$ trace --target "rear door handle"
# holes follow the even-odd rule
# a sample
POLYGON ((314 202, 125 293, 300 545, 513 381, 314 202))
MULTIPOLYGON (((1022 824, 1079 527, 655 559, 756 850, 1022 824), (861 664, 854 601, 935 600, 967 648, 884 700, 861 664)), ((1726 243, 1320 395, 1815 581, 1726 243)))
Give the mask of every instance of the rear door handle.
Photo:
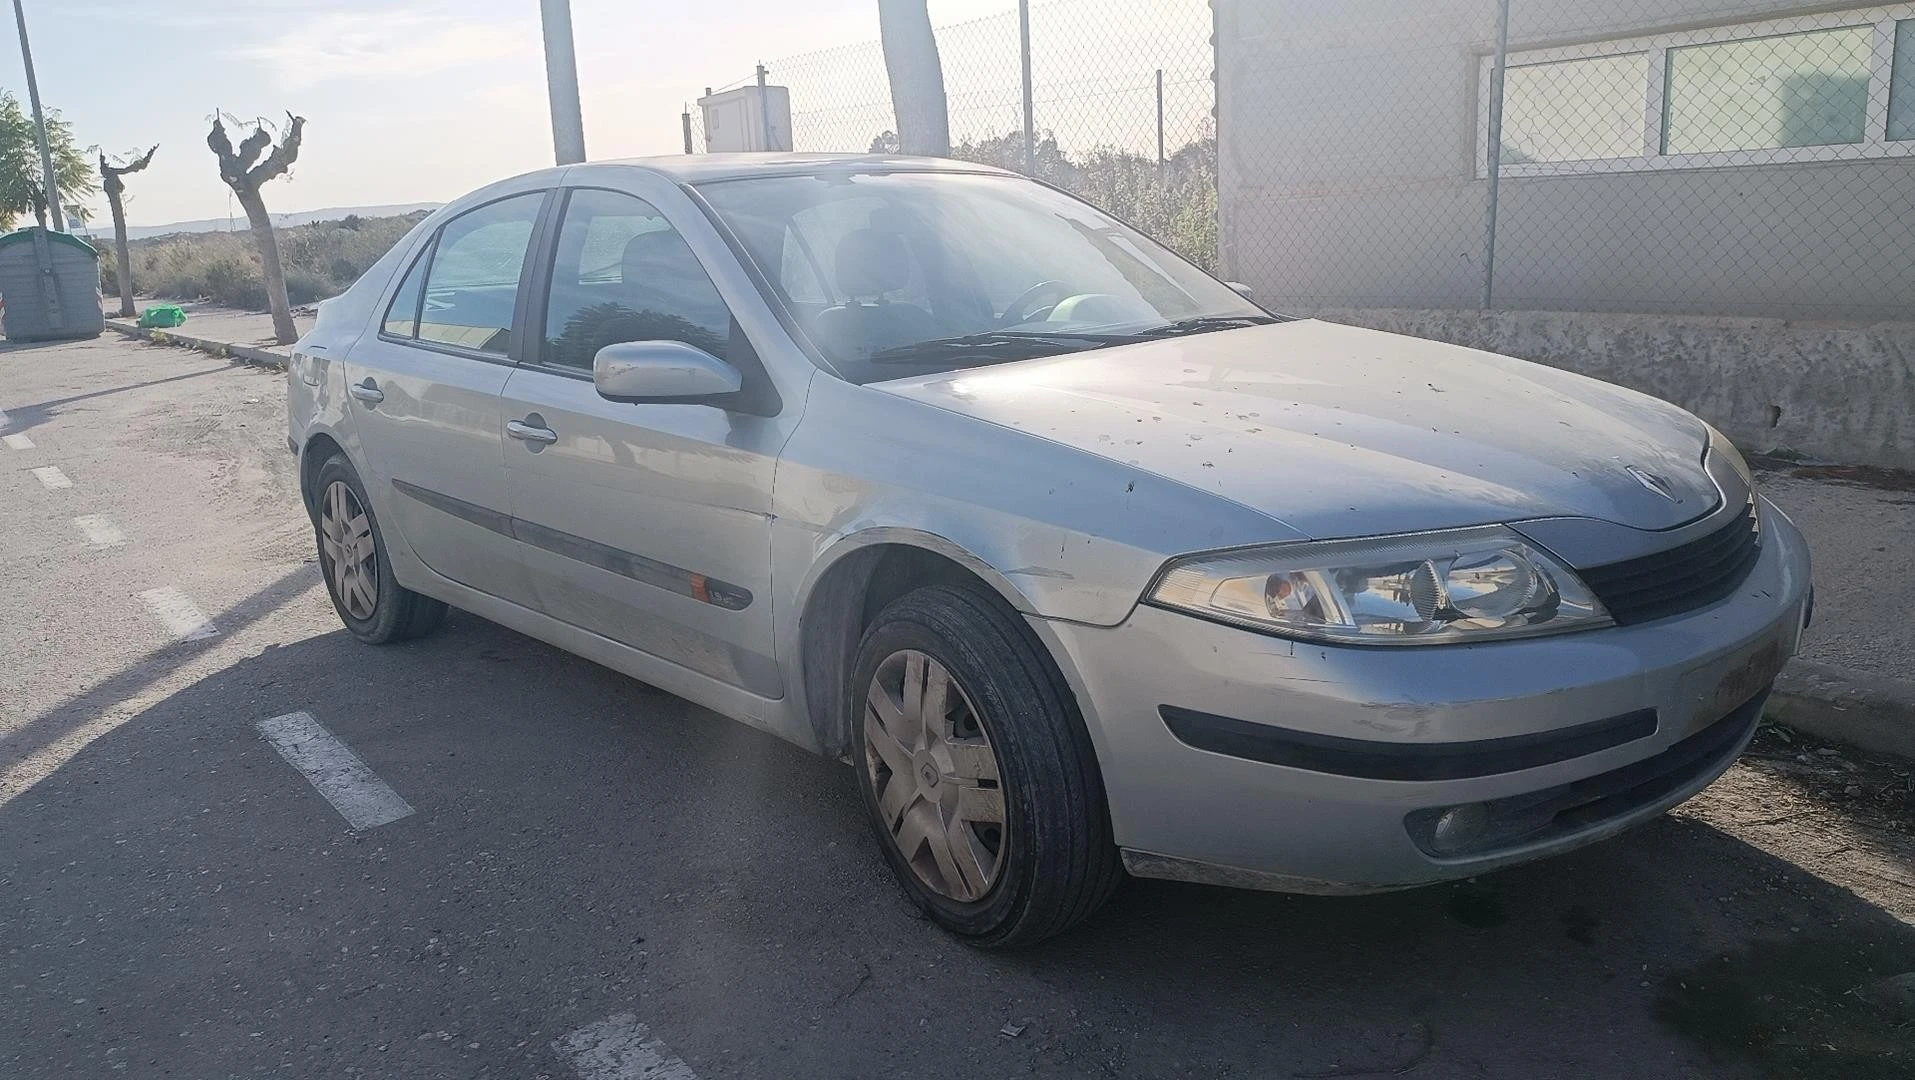
POLYGON ((355 398, 368 403, 376 404, 383 401, 385 396, 372 378, 368 377, 362 383, 349 385, 349 393, 355 398))
POLYGON ((508 436, 521 441, 538 444, 552 444, 558 440, 558 434, 552 429, 536 425, 536 415, 524 421, 513 420, 507 423, 506 428, 508 436))

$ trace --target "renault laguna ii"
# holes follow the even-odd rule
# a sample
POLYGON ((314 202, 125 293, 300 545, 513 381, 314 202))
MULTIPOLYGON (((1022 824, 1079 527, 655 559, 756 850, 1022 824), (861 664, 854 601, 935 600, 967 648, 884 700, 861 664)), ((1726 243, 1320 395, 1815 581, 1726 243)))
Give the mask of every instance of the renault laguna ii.
POLYGON ((1757 494, 1738 450, 1699 418, 1640 393, 1494 354, 1273 313, 1112 217, 1043 184, 976 165, 915 159, 780 155, 596 163, 534 173, 487 186, 433 213, 319 317, 289 367, 290 436, 332 601, 350 633, 375 645, 428 633, 452 605, 576 653, 848 764, 900 886, 941 926, 979 946, 1024 944, 1064 930, 1097 909, 1123 874, 1322 894, 1391 889, 1455 878, 1585 845, 1655 817, 1712 782, 1740 753, 1809 613, 1809 556, 1797 528, 1757 494))

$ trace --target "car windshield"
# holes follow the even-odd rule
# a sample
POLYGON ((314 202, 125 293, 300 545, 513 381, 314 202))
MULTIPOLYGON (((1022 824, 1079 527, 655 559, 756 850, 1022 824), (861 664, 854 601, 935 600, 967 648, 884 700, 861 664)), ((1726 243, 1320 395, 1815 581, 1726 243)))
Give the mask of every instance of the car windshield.
POLYGON ((1274 317, 1157 243, 1086 204, 1024 178, 984 174, 898 172, 783 176, 706 183, 698 190, 743 243, 775 293, 838 373, 855 382, 866 382, 1276 321, 1274 317))

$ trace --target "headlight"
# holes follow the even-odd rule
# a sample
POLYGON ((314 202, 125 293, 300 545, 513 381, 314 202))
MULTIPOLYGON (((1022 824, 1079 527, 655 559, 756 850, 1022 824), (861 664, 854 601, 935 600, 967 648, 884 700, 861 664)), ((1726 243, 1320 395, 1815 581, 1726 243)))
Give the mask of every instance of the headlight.
POLYGON ((1147 595, 1147 602, 1223 622, 1287 636, 1341 643, 1387 645, 1442 644, 1540 635, 1607 625, 1612 621, 1598 600, 1567 566, 1516 533, 1500 525, 1359 540, 1300 543, 1191 556, 1170 562, 1147 595))

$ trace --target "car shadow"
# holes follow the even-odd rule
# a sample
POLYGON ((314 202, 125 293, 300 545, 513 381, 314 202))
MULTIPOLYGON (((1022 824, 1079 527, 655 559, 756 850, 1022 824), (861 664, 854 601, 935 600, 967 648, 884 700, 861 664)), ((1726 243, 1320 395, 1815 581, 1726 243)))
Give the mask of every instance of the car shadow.
MULTIPOLYGON (((547 1049, 556 1033, 634 1008, 704 1077, 947 1076, 951 1073, 1231 1077, 1915 1077, 1915 1029, 1856 996, 1867 982, 1915 968, 1915 931, 1858 897, 1727 833, 1676 815, 1580 853, 1454 885, 1359 898, 1297 897, 1134 880, 1078 931, 1022 953, 981 953, 950 940, 902 901, 864 819, 847 769, 494 625, 457 613, 438 636, 401 646, 368 649, 338 630, 247 655, 110 728, 0 806, 0 904, 0 973, 17 994, 8 1022, 22 1053, 84 1073, 129 1060, 182 1075, 227 1075, 294 1064, 293 1076, 362 1068, 376 1075, 558 1074, 547 1049), (357 834, 254 731, 258 719, 309 710, 416 809, 411 817, 357 834)), ((40 740, 103 703, 94 695, 27 726, 40 740)))

